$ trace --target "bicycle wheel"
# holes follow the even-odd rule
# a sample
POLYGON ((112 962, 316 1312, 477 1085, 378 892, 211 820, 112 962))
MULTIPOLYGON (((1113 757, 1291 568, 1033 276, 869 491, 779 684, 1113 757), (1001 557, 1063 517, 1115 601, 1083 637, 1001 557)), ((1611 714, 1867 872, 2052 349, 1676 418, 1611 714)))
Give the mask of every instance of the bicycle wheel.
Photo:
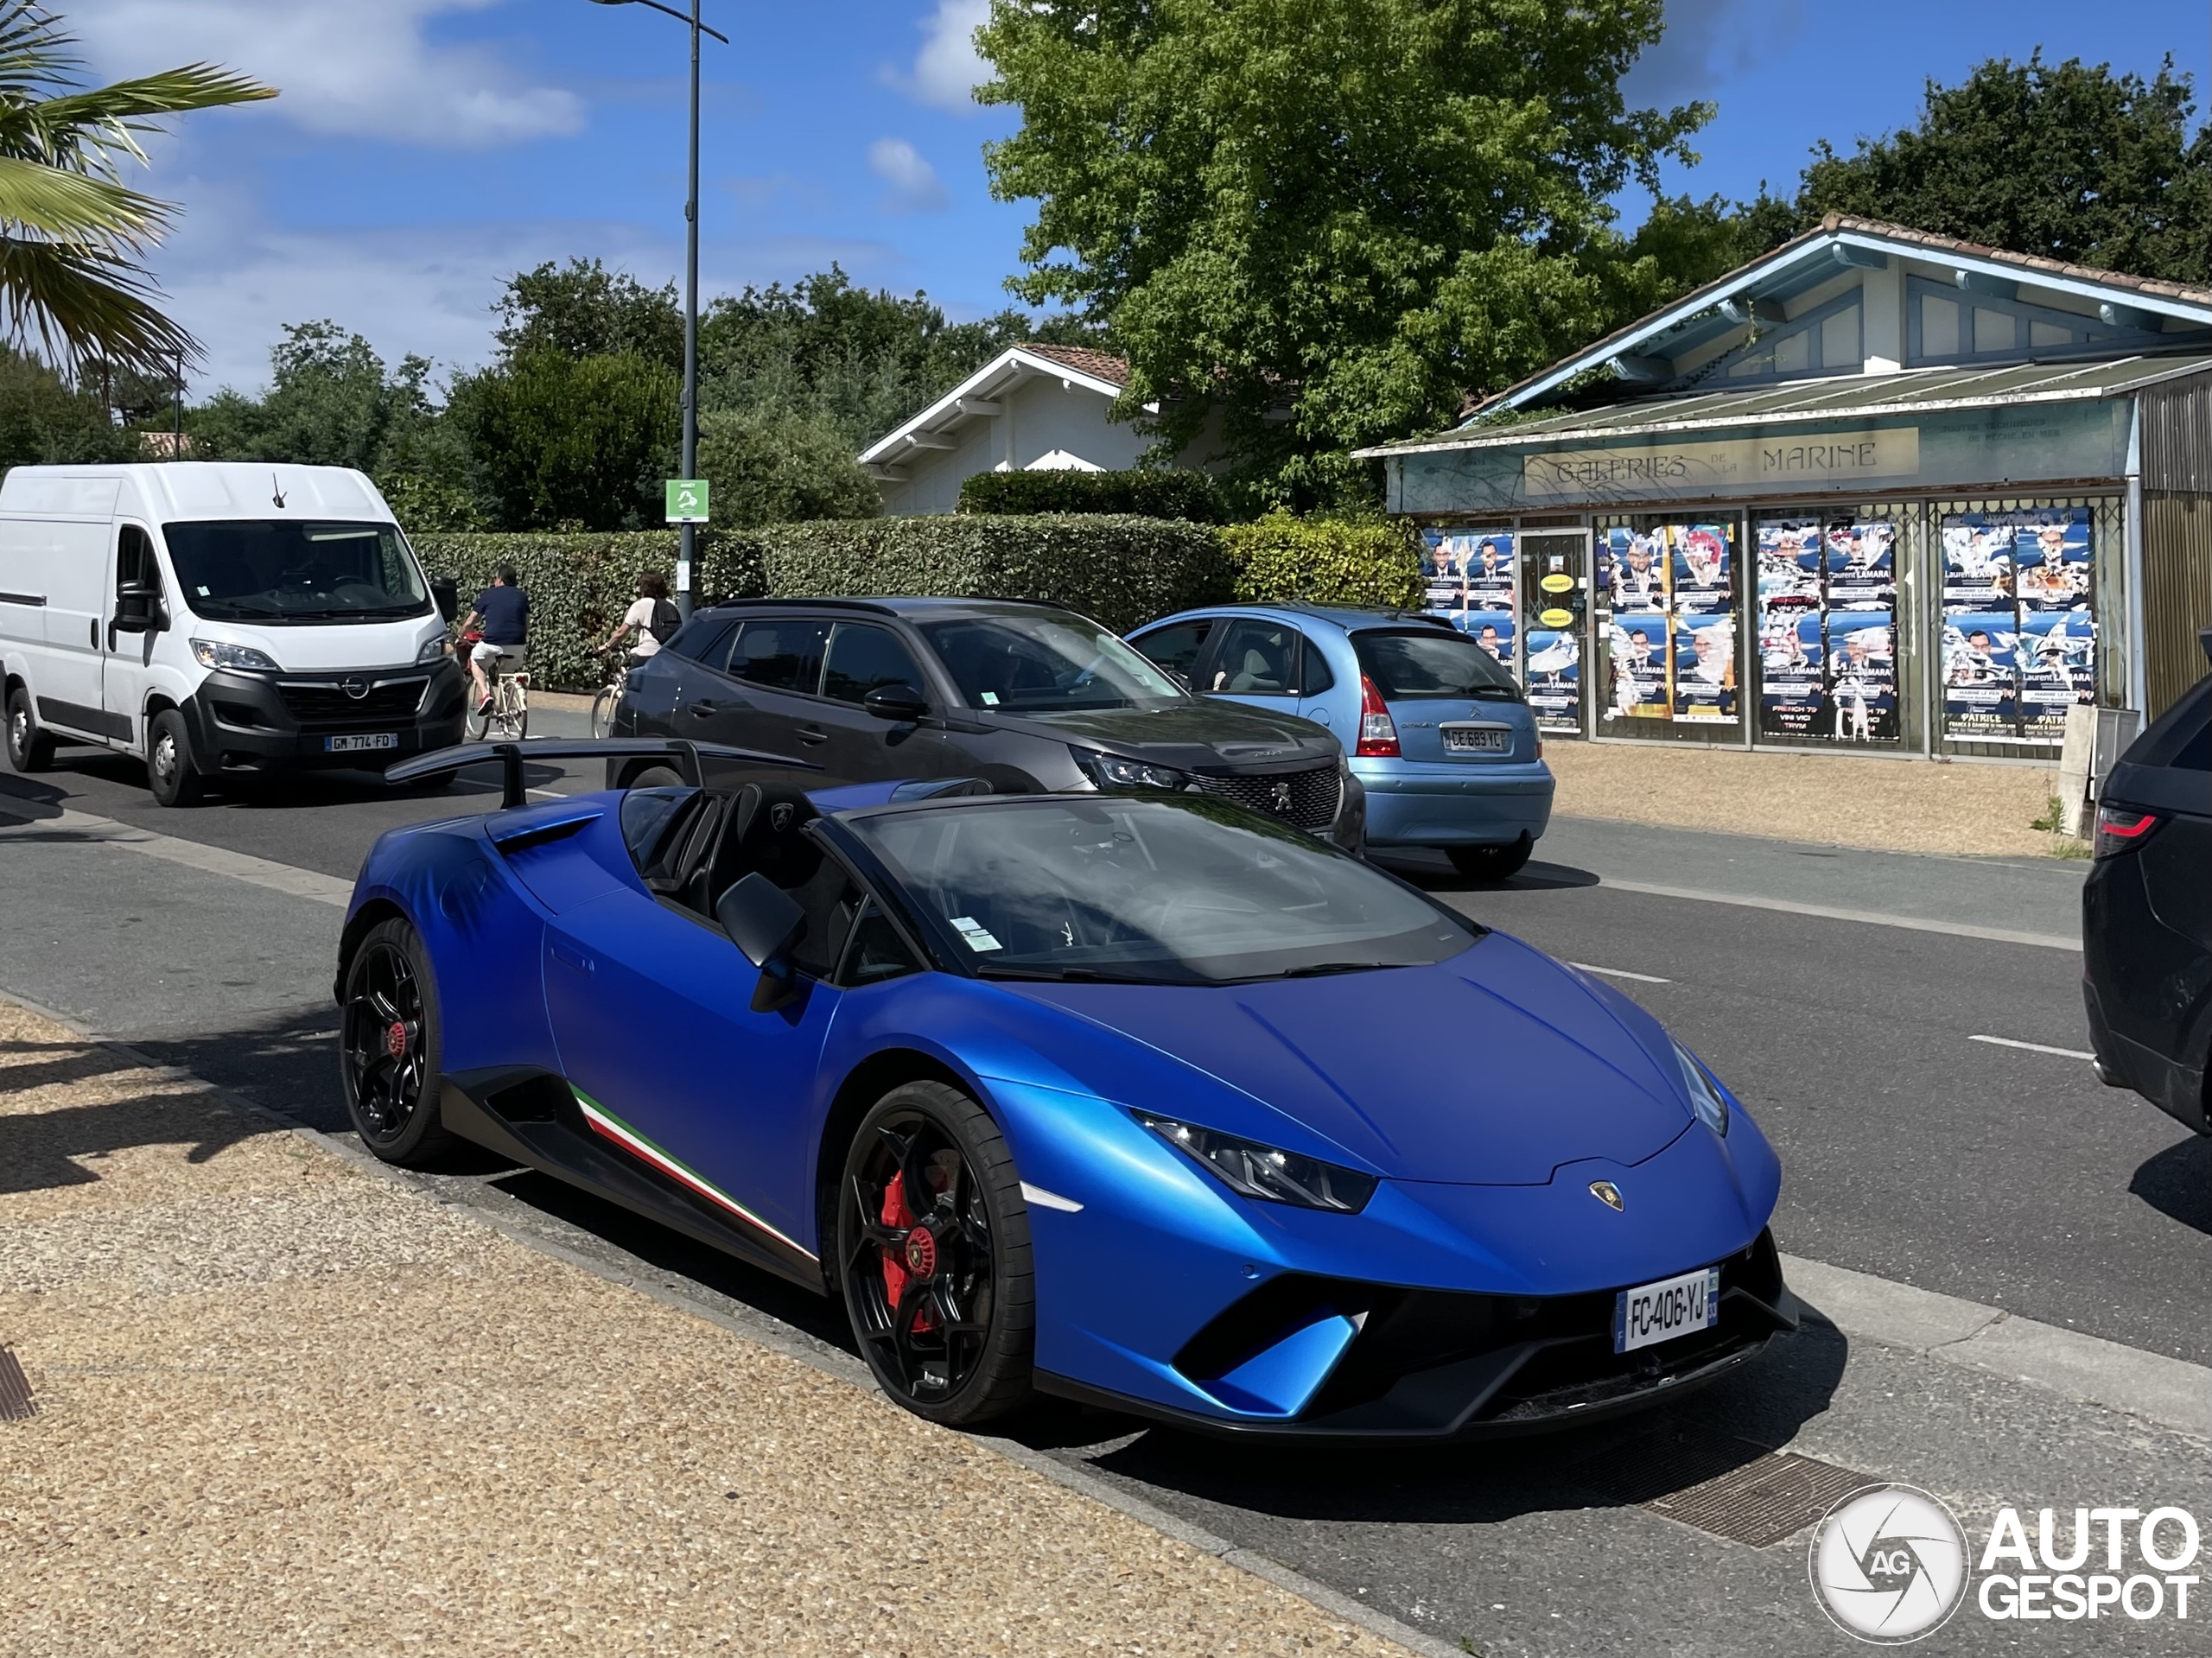
POLYGON ((612 733, 620 689, 620 684, 611 684, 601 689, 594 697, 590 714, 590 735, 594 740, 606 738, 612 733))

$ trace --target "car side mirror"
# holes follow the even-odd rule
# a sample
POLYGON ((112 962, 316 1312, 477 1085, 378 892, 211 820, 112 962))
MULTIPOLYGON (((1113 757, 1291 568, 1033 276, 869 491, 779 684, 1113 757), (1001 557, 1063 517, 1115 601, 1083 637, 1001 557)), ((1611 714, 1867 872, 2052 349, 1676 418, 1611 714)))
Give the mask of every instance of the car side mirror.
POLYGON ((910 721, 920 720, 928 712, 928 703, 921 693, 910 685, 896 683, 879 687, 867 694, 861 704, 865 711, 876 717, 893 721, 910 721))
POLYGON ((749 963, 761 970, 750 1005, 754 1012, 770 1012, 795 998, 799 992, 790 954, 806 929, 806 916, 801 906, 760 873, 750 873, 728 887, 715 903, 715 918, 749 963))

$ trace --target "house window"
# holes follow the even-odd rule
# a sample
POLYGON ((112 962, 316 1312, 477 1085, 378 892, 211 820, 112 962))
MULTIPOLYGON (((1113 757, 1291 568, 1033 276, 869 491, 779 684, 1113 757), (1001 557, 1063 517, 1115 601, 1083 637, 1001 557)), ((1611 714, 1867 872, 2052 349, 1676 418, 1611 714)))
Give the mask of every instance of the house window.
POLYGON ((1921 352, 1915 355, 1929 359, 1955 357, 1959 352, 1959 307, 1957 302, 1940 295, 1928 294, 1920 296, 1921 352))
POLYGON ((2109 325, 2094 317, 2018 300, 1982 295, 1962 301, 1950 285, 1916 276, 1908 280, 1908 360, 1914 365, 2016 360, 2032 353, 2151 348, 2205 337, 2109 325))
POLYGON ((1854 290, 1813 311, 1783 324, 1719 360, 1719 372, 1732 381, 1789 378, 1813 374, 1855 371, 1862 365, 1860 297, 1854 290))
POLYGON ((2008 313, 1978 305, 1974 313, 1974 348, 1976 356, 2015 349, 2017 335, 2014 316, 2008 313))

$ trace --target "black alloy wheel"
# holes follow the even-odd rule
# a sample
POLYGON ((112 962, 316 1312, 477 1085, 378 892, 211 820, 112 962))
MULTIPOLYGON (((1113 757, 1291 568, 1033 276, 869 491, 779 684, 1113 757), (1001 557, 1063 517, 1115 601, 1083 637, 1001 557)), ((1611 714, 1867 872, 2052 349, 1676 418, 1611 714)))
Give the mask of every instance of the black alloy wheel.
POLYGON ((916 1082, 888 1094, 865 1119, 847 1158, 836 1229, 839 1280, 856 1338, 880 1384, 896 1402, 928 1420, 952 1426, 982 1422, 1016 1408, 1030 1395, 1034 1312, 1028 1220, 1011 1156, 995 1126, 975 1100, 943 1083, 916 1082))
POLYGON ((397 918, 380 923, 363 941, 348 969, 341 1034, 341 1081, 350 1118, 366 1147, 382 1160, 410 1166, 429 1164, 445 1150, 450 1138, 441 1124, 437 1097, 440 1078, 435 996, 418 938, 410 924, 397 918))

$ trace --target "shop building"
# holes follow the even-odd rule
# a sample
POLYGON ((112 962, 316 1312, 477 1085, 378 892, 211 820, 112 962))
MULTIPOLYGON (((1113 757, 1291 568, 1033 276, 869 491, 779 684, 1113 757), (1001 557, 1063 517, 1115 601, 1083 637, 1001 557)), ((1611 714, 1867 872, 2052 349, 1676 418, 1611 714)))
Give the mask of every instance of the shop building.
POLYGON ((2212 290, 2087 269, 1834 215, 1818 228, 1494 397, 1455 429, 1364 452, 1386 462, 1390 510, 1419 522, 1427 547, 1430 603, 1516 667, 1545 727, 1556 735, 2050 761, 2077 703, 2153 717, 2203 672, 2196 632, 2212 621, 2212 290))

